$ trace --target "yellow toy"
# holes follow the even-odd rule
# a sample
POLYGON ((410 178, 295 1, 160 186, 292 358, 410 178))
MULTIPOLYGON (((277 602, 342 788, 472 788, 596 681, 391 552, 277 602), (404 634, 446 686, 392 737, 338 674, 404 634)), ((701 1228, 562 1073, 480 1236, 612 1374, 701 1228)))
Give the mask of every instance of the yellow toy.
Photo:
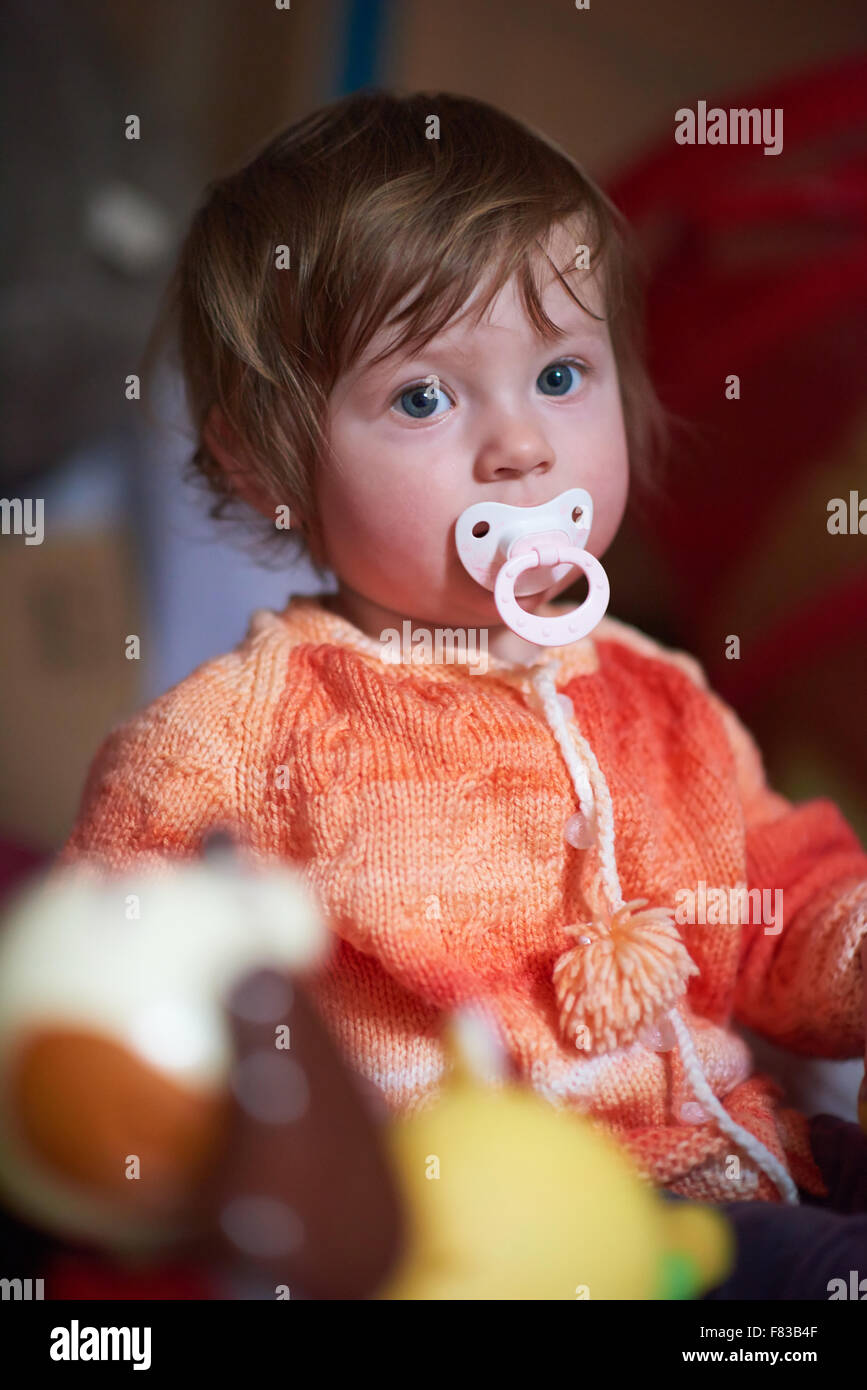
MULTIPOLYGON (((734 1239, 725 1217, 709 1206, 666 1202, 641 1178, 625 1151, 589 1120, 555 1108, 528 1089, 509 1084, 497 1089, 484 1085, 485 1053, 493 1040, 479 1013, 455 1017, 450 1036, 455 1068, 438 1103, 390 1127, 388 1141, 410 1217, 408 1252, 379 1297, 399 1300, 552 1299, 676 1299, 694 1297, 725 1279, 733 1266, 734 1239)), ((487 1058, 488 1074, 501 1070, 496 1059, 487 1058)))

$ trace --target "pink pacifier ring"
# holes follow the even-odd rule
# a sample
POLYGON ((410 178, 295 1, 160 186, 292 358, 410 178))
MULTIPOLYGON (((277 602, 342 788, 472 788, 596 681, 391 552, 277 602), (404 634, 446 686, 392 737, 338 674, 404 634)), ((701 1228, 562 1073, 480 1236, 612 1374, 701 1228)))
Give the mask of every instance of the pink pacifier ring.
POLYGON ((598 624, 607 609, 610 593, 608 578, 600 562, 587 551, 569 546, 544 546, 544 555, 534 548, 511 558, 499 569, 494 586, 494 598, 498 611, 505 624, 535 645, 563 646, 583 638, 598 624), (528 569, 556 563, 569 563, 583 571, 587 577, 589 589, 587 598, 571 612, 553 617, 542 617, 524 611, 517 602, 514 591, 517 578, 528 569))

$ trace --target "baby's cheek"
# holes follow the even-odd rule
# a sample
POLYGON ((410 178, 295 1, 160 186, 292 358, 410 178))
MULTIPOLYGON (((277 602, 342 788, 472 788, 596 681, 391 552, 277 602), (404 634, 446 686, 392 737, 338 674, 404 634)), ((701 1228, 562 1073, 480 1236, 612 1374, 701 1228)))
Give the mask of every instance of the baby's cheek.
POLYGON ((586 484, 594 503, 594 520, 589 542, 589 550, 595 555, 601 555, 611 543, 618 530, 624 514, 628 493, 628 469, 625 462, 614 460, 610 468, 602 470, 595 484, 586 484))

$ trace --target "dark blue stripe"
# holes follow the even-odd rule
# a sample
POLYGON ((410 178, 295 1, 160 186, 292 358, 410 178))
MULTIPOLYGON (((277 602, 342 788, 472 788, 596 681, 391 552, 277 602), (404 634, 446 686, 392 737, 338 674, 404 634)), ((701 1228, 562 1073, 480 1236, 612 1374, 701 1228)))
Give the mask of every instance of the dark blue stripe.
POLYGON ((345 23, 343 51, 339 61, 337 95, 341 96, 366 86, 374 86, 382 83, 382 43, 391 15, 391 0, 344 0, 345 23))

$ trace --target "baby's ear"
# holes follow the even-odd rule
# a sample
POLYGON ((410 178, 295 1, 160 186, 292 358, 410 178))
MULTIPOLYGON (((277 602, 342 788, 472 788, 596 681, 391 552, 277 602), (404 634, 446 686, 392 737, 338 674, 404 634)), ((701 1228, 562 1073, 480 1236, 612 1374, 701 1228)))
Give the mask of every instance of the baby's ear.
POLYGON ((203 439, 210 452, 220 465, 234 492, 258 512, 270 516, 274 516, 274 508, 262 490, 256 484, 254 471, 251 466, 245 445, 226 419, 220 407, 215 405, 210 408, 202 430, 203 439))

